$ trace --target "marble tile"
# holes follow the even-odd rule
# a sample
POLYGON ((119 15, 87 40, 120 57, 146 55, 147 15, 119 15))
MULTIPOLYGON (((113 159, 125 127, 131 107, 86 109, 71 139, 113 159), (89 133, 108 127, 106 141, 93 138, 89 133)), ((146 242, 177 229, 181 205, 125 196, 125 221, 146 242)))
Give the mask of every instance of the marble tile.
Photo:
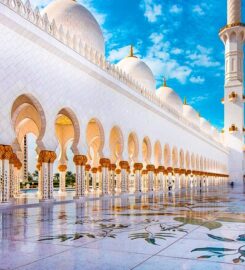
POLYGON ((18 269, 25 270, 45 270, 49 269, 70 270, 91 270, 95 269, 104 270, 110 270, 114 269, 121 270, 131 269, 135 266, 150 257, 148 255, 138 254, 125 252, 111 251, 109 252, 102 249, 77 248, 48 258, 44 260, 40 260, 31 264, 24 266, 18 269))
POLYGON ((52 245, 40 243, 33 243, 25 241, 16 241, 2 240, 1 242, 0 255, 1 269, 12 269, 32 262, 36 260, 43 259, 46 257, 62 252, 69 249, 71 247, 64 246, 52 245))
POLYGON ((160 256, 155 256, 153 257, 134 268, 136 270, 150 270, 154 269, 169 270, 208 270, 206 269, 213 270, 244 270, 244 266, 231 264, 217 263, 205 261, 195 260, 177 258, 173 258, 160 256))

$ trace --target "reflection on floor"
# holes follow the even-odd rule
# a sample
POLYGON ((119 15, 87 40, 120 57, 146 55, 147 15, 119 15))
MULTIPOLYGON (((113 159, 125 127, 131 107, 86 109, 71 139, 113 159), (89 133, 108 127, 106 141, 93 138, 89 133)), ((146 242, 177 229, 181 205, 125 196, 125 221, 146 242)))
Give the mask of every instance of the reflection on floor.
POLYGON ((158 194, 139 196, 124 197, 113 199, 90 201, 83 204, 79 203, 68 203, 35 207, 26 206, 18 209, 0 210, 1 228, 0 269, 57 269, 61 270, 80 269, 162 269, 170 270, 181 269, 187 270, 192 269, 245 269, 245 193, 242 187, 237 187, 233 189, 226 187, 217 187, 213 189, 198 191, 184 191, 180 193, 158 194))

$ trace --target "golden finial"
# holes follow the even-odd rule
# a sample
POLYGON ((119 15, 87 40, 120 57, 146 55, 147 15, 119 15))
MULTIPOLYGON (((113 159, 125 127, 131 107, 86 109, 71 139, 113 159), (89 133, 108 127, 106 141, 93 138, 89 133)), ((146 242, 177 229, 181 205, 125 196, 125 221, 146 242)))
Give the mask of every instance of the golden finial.
POLYGON ((183 104, 186 105, 187 105, 187 100, 185 96, 184 99, 183 104))
POLYGON ((167 82, 165 77, 163 77, 163 86, 166 87, 167 87, 167 82))
POLYGON ((134 57, 134 50, 133 45, 130 45, 130 52, 129 57, 134 57))

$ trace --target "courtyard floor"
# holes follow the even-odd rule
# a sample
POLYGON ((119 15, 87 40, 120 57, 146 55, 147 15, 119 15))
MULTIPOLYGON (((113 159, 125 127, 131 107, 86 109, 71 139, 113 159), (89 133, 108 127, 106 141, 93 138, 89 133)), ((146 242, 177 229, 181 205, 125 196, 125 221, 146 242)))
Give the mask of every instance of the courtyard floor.
POLYGON ((68 270, 75 269, 113 269, 149 269, 174 270, 203 269, 208 270, 245 269, 245 190, 240 186, 232 189, 227 187, 218 187, 207 190, 197 191, 184 191, 173 193, 123 197, 111 199, 88 201, 83 204, 72 202, 34 207, 28 205, 13 209, 0 210, 0 269, 46 269, 68 270))

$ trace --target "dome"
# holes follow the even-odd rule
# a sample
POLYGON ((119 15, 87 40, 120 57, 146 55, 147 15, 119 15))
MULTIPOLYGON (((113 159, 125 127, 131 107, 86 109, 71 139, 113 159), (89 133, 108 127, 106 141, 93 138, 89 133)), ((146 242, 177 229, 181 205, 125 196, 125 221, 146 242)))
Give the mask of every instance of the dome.
POLYGON ((205 133, 210 134, 211 134, 211 126, 209 122, 205 119, 201 117, 200 120, 200 127, 205 133))
POLYGON ((101 30, 96 20, 90 12, 84 7, 75 1, 71 0, 57 0, 50 3, 43 11, 43 13, 46 13, 50 21, 54 19, 56 24, 58 28, 62 25, 65 33, 69 30, 70 35, 76 35, 78 39, 81 39, 81 41, 86 43, 89 46, 93 48, 100 53, 104 55, 104 38, 101 30))
POLYGON ((183 110, 183 114, 185 118, 186 118, 193 123, 197 125, 199 125, 200 122, 198 113, 196 111, 193 107, 189 105, 185 102, 184 101, 183 110))
POLYGON ((167 87, 166 82, 165 82, 163 86, 158 89, 157 90, 156 95, 166 103, 168 104, 180 113, 182 113, 182 101, 178 95, 174 90, 169 87, 167 87))
POLYGON ((141 60, 137 57, 133 55, 133 49, 131 46, 131 52, 129 56, 120 61, 117 65, 118 67, 128 74, 134 79, 139 82, 139 84, 146 88, 148 90, 155 91, 156 85, 155 79, 153 74, 150 68, 141 60))

